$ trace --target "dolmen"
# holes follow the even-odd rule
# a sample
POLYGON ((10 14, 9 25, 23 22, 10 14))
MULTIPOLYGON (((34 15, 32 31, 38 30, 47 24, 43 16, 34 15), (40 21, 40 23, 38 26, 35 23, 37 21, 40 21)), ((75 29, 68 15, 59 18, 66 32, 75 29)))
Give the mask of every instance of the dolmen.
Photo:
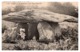
POLYGON ((72 27, 74 28, 77 27, 78 22, 78 18, 71 16, 63 14, 56 13, 46 10, 44 10, 40 9, 42 10, 38 9, 29 9, 31 10, 27 9, 25 10, 24 10, 17 12, 10 13, 6 15, 1 16, 3 17, 3 20, 10 21, 11 22, 18 23, 20 27, 21 28, 25 28, 26 37, 25 35, 26 40, 34 39, 33 38, 35 35, 36 39, 37 40, 42 41, 46 41, 51 42, 55 40, 56 38, 59 39, 60 39, 60 38, 62 34, 62 29, 64 29, 64 27, 67 31, 68 28, 67 27, 73 28, 72 27), (72 25, 73 24, 75 25, 72 25))

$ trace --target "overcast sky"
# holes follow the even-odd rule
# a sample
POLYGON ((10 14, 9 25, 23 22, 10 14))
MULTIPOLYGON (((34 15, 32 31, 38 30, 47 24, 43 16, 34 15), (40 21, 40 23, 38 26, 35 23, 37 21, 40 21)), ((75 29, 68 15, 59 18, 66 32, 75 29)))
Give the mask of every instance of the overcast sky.
MULTIPOLYGON (((38 3, 32 2, 33 3, 29 2, 4 2, 3 1, 2 6, 3 9, 9 7, 15 7, 18 3, 19 5, 22 4, 20 5, 30 6, 34 6, 45 7, 49 5, 49 3, 47 2, 36 2, 38 3)), ((78 3, 76 2, 70 2, 76 7, 78 7, 78 3)), ((60 2, 62 4, 66 2, 60 2)))

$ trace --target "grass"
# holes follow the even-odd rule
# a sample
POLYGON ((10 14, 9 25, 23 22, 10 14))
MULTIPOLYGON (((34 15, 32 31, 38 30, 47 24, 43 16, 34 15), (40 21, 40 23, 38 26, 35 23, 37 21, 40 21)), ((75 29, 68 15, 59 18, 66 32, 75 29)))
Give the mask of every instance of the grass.
MULTIPOLYGON (((6 39, 7 36, 4 36, 6 42, 3 41, 2 46, 2 50, 78 50, 78 30, 73 28, 68 27, 68 30, 64 29, 62 29, 62 39, 58 39, 60 40, 54 42, 50 42, 47 44, 43 42, 41 42, 34 40, 25 40, 27 41, 19 40, 13 40, 13 42, 11 42, 11 39, 6 39), (15 43, 14 44, 14 42, 15 42, 15 43)), ((3 38, 3 40, 4 40, 4 39, 3 38)))
MULTIPOLYGON (((78 30, 79 29, 75 28, 68 27, 67 29, 63 28, 62 31, 62 39, 58 39, 60 40, 54 42, 50 42, 47 44, 43 42, 41 42, 34 40, 25 40, 27 41, 19 40, 15 40, 11 41, 10 37, 9 39, 7 35, 9 34, 5 33, 6 36, 4 36, 3 37, 2 42, 3 40, 2 46, 2 50, 78 50, 78 30)), ((6 30, 5 27, 6 29, 5 25, 2 30, 6 31, 4 30, 6 30)), ((11 31, 10 30, 10 32, 11 32, 11 31)), ((9 32, 8 31, 8 33, 9 33, 9 32)))

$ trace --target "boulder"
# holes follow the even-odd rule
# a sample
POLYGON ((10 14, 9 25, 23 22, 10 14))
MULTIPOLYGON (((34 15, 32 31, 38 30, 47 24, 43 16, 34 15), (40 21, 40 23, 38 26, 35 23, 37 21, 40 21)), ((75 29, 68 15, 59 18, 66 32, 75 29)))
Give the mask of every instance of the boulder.
POLYGON ((42 41, 53 41, 55 34, 52 27, 46 22, 40 22, 37 27, 38 28, 39 36, 39 40, 42 41))
POLYGON ((54 23, 50 22, 49 24, 50 24, 55 34, 55 36, 60 37, 61 35, 61 29, 59 24, 58 23, 54 23))
POLYGON ((10 39, 8 35, 9 34, 7 30, 5 30, 2 36, 2 42, 10 42, 10 39))
POLYGON ((6 43, 14 42, 15 43, 19 36, 19 32, 18 34, 17 29, 18 28, 14 27, 13 28, 5 30, 5 31, 2 36, 3 43, 4 42, 8 42, 6 43))
POLYGON ((62 35, 64 38, 65 39, 70 37, 76 40, 73 41, 77 41, 78 35, 78 23, 68 22, 62 22, 60 23, 59 23, 62 33, 62 35))
POLYGON ((37 24, 39 23, 28 23, 28 32, 27 30, 28 34, 27 36, 30 41, 31 38, 32 40, 34 36, 35 37, 37 41, 39 38, 39 33, 38 35, 37 24))
POLYGON ((78 23, 70 22, 62 22, 58 24, 61 26, 59 27, 67 29, 68 27, 76 29, 78 28, 78 23))
POLYGON ((55 22, 60 22, 67 21, 74 22, 78 22, 78 19, 72 16, 62 14, 56 13, 46 10, 34 9, 30 9, 32 10, 26 9, 28 10, 22 10, 24 11, 10 13, 6 15, 3 15, 3 20, 15 22, 16 22, 20 23, 18 22, 22 23, 27 22, 25 23, 30 22, 38 22, 42 21, 55 22))

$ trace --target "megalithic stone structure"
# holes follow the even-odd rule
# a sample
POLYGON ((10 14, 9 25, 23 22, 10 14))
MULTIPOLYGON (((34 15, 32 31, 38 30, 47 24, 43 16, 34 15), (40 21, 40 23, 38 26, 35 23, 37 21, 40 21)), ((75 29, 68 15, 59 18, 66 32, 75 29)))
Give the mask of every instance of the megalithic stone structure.
POLYGON ((51 12, 47 10, 43 10, 35 9, 31 10, 27 9, 29 10, 22 10, 24 11, 10 13, 6 15, 3 15, 3 20, 14 22, 22 23, 33 22, 47 21, 48 22, 59 22, 57 23, 65 21, 72 22, 78 22, 78 19, 72 16, 67 15, 63 14, 62 14, 51 12), (28 13, 29 13, 29 14, 28 15, 28 13))
MULTIPOLYGON (((50 34, 48 32, 46 33, 46 29, 49 31, 53 33, 51 35, 53 35, 53 34, 56 35, 57 34, 57 35, 60 35, 61 34, 61 30, 60 29, 63 25, 60 27, 61 24, 60 23, 65 21, 65 22, 69 22, 68 25, 70 22, 78 23, 78 18, 72 16, 66 15, 65 14, 54 13, 54 12, 51 12, 47 10, 40 10, 40 9, 31 9, 30 11, 28 8, 27 10, 23 10, 24 11, 14 12, 14 13, 10 13, 6 15, 3 15, 3 20, 6 20, 6 21, 17 22, 17 23, 21 23, 22 25, 20 25, 26 29, 26 35, 27 35, 26 38, 28 37, 28 39, 32 39, 33 38, 33 36, 36 36, 37 37, 37 40, 39 38, 40 35, 42 35, 42 34, 44 35, 44 34, 46 34, 46 36, 50 34), (42 25, 40 27, 44 29, 41 29, 41 30, 44 30, 44 32, 41 34, 42 31, 39 31, 40 30, 39 28, 37 28, 37 24, 40 23, 42 25), (26 25, 23 25, 24 23, 26 23, 26 25), (40 23, 40 22, 43 22, 43 23, 40 23), (44 23, 44 22, 47 22, 47 23, 44 23), (38 32, 39 32, 39 35, 38 35, 38 32), (45 26, 45 25, 47 25, 45 26), (45 27, 47 27, 45 28, 45 27), (52 30, 52 29, 54 29, 52 30), (59 31, 57 32, 57 31, 59 31), (57 24, 57 25, 56 25, 57 24), (49 27, 49 28, 48 28, 49 27), (58 29, 59 29, 59 30, 58 29), (37 32, 38 31, 38 32, 37 32), (54 32, 53 31, 54 31, 54 32)), ((47 41, 45 40, 45 41, 47 41)), ((65 24, 64 24, 65 25, 65 24)), ((67 29, 67 28, 66 28, 67 29)), ((53 37, 54 37, 54 36, 53 37)))

